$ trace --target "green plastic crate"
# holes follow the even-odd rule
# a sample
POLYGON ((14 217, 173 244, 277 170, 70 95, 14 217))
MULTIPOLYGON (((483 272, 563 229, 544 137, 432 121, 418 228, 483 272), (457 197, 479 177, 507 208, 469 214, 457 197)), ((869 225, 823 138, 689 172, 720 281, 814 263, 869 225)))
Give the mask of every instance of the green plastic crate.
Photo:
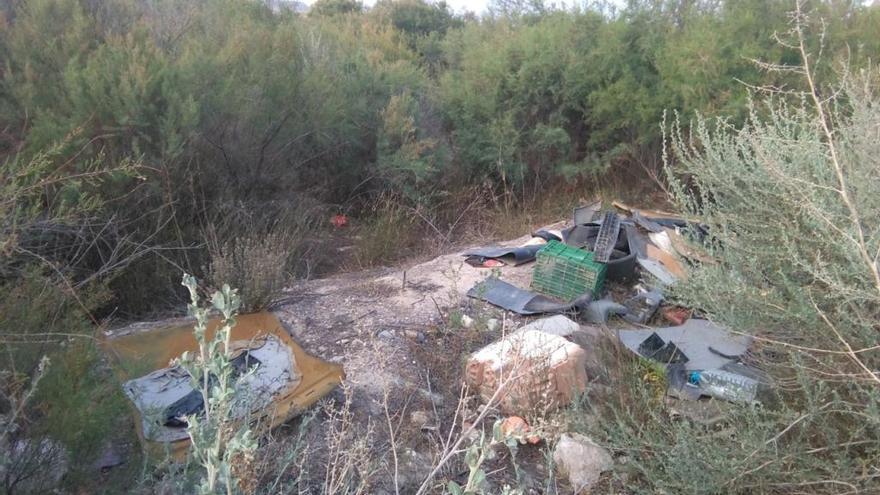
POLYGON ((557 297, 566 301, 571 301, 588 292, 592 292, 593 296, 598 296, 604 283, 606 269, 606 265, 594 261, 592 252, 568 246, 555 240, 550 240, 537 254, 531 287, 536 291, 545 295, 557 297))

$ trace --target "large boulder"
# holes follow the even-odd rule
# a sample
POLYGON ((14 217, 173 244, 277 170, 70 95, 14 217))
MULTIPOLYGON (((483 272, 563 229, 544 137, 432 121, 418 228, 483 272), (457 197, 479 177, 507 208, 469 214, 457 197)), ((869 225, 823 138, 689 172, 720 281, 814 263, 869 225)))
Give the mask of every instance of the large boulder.
POLYGON ((589 493, 591 489, 597 482, 603 472, 610 470, 613 466, 613 460, 610 454, 603 448, 594 443, 589 437, 576 433, 562 435, 559 440, 553 452, 553 459, 560 476, 567 479, 574 493, 578 494, 589 493))
POLYGON ((544 412, 570 403, 577 394, 584 392, 587 384, 586 365, 586 353, 584 349, 560 336, 531 328, 523 328, 485 347, 472 355, 467 362, 465 374, 465 383, 488 403, 503 384, 504 389, 499 392, 495 404, 504 414, 524 416, 534 412, 544 412))

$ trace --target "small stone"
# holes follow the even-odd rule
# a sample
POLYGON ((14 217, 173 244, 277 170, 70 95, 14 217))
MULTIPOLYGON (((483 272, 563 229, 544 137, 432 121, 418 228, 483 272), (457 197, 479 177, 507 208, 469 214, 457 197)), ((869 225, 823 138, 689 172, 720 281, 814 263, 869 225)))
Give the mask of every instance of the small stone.
POLYGON ((486 322, 487 330, 491 332, 495 332, 501 328, 501 324, 499 320, 495 318, 491 318, 486 322))
POLYGON ((474 323, 474 319, 469 316, 465 314, 466 315, 462 315, 461 319, 461 323, 464 328, 469 328, 473 327, 474 323))
POLYGON ((574 493, 588 493, 599 479, 602 473, 613 468, 613 460, 610 454, 603 448, 595 444, 589 437, 576 433, 561 435, 553 453, 553 460, 561 476, 567 478, 574 493))
POLYGON ((388 330, 382 330, 382 331, 378 333, 378 337, 387 340, 392 340, 394 337, 394 333, 388 330))
POLYGON ((406 337, 416 341, 420 343, 424 343, 427 341, 427 337, 423 332, 414 330, 406 330, 405 333, 406 337))
POLYGON ((431 420, 428 412, 419 410, 420 411, 414 411, 410 413, 410 422, 414 425, 420 428, 429 424, 431 420))

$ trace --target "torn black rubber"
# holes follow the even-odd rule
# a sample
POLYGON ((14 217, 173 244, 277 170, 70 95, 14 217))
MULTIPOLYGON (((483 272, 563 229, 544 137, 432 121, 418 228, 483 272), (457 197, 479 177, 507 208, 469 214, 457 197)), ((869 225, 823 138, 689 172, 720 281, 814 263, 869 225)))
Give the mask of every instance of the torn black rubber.
POLYGON ((561 303, 545 296, 516 287, 495 277, 490 277, 478 283, 467 292, 467 296, 484 301, 507 310, 523 315, 529 315, 547 313, 559 313, 576 312, 591 301, 591 295, 588 293, 568 303, 561 303))

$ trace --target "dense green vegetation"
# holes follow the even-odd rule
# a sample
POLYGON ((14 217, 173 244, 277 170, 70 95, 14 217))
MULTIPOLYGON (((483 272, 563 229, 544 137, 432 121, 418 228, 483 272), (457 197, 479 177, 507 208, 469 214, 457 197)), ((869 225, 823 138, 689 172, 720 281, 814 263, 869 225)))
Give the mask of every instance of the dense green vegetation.
MULTIPOLYGON (((75 206, 89 196, 105 202, 90 213, 86 231, 76 221, 16 234, 23 243, 76 236, 86 252, 71 261, 65 249, 41 254, 70 267, 69 276, 82 280, 99 271, 112 287, 118 309, 130 315, 178 301, 183 294, 165 292, 181 268, 200 274, 211 264, 206 232, 236 239, 302 230, 313 218, 325 222, 330 211, 370 215, 378 199, 392 197, 442 223, 444 211, 457 210, 461 191, 476 184, 503 196, 507 205, 531 201, 552 190, 584 184, 610 174, 626 181, 642 180, 658 170, 664 110, 744 118, 749 85, 789 85, 790 74, 766 73, 751 60, 796 64, 798 54, 777 44, 772 33, 786 29, 790 1, 716 2, 640 1, 620 11, 595 8, 560 11, 533 5, 518 10, 507 4, 480 18, 455 16, 445 5, 418 1, 382 2, 368 11, 355 2, 324 0, 305 16, 252 1, 114 1, 34 0, 6 6, 0 43, 4 60, 0 109, 0 150, 6 163, 26 162, 52 148, 52 162, 73 176, 90 167, 114 168, 125 160, 138 166, 91 183, 79 179, 41 190, 43 204, 75 206), (252 232, 229 231, 241 224, 229 218, 246 219, 252 232)), ((844 57, 853 66, 865 65, 880 46, 880 9, 851 2, 815 2, 815 14, 827 20, 823 74, 827 77, 844 57)))
MULTIPOLYGON (((880 166, 880 144, 876 138, 880 112, 877 89, 880 76, 875 69, 850 76, 833 91, 814 92, 814 65, 804 65, 798 103, 786 103, 773 93, 758 95, 746 122, 733 128, 721 120, 698 118, 687 135, 679 124, 671 125, 670 184, 680 208, 707 223, 709 235, 693 243, 711 254, 716 263, 704 263, 689 271, 688 280, 673 289, 675 299, 687 307, 698 308, 728 328, 756 336, 749 360, 772 376, 772 385, 759 403, 724 407, 714 414, 683 421, 675 416, 685 408, 660 402, 629 355, 615 370, 622 392, 609 394, 607 402, 595 404, 606 420, 594 425, 593 431, 615 447, 631 453, 629 488, 635 493, 872 493, 878 490, 876 467, 880 461, 880 406, 877 335, 880 282, 877 182, 873 177, 880 166)), ((805 50, 809 64, 816 62, 818 52, 805 50)), ((798 46, 796 32, 786 37, 798 46)))
MULTIPOLYGON (((0 4, 0 291, 1 344, 15 351, 0 354, 0 413, 14 410, 36 375, 46 388, 33 398, 30 431, 78 431, 74 439, 59 433, 76 462, 91 463, 103 425, 93 420, 120 407, 110 388, 95 366, 94 325, 102 316, 140 317, 182 308, 187 295, 177 282, 182 271, 216 285, 225 281, 242 289, 245 308, 264 307, 290 274, 306 275, 339 261, 319 246, 332 214, 347 213, 363 227, 358 262, 379 263, 427 238, 448 239, 466 227, 462 211, 506 214, 559 195, 610 185, 634 189, 663 186, 664 124, 677 112, 682 137, 689 133, 691 116, 722 117, 725 132, 772 113, 765 107, 749 106, 753 87, 776 87, 778 100, 798 103, 804 96, 802 75, 773 66, 802 64, 801 53, 773 36, 789 29, 792 0, 631 0, 621 10, 599 4, 563 11, 532 2, 499 2, 484 16, 454 14, 444 3, 382 0, 370 9, 352 0, 320 0, 305 14, 253 0, 22 0, 0 4), (75 390, 62 410, 48 399, 67 389, 75 390), (49 354, 54 367, 44 377, 39 364, 49 354)), ((880 7, 845 0, 807 1, 808 50, 822 56, 813 61, 818 93, 827 94, 845 66, 855 73, 880 55, 880 7)), ((701 126, 695 127, 700 143, 712 143, 725 155, 694 158, 679 139, 679 153, 667 155, 716 198, 744 187, 733 174, 751 170, 747 163, 721 174, 742 143, 727 143, 701 126)), ((712 288, 753 252, 732 250, 724 272, 710 271, 690 296, 694 304, 722 315, 712 288)), ((853 315, 860 345, 871 345, 873 312, 847 313, 846 302, 828 298, 822 312, 853 315)), ((736 202, 725 214, 746 219, 712 226, 761 237, 747 221, 751 203, 736 202)), ((790 271, 790 253, 778 254, 774 266, 784 280, 804 276, 790 271)), ((802 309, 809 299, 774 288, 769 295, 802 309)), ((864 287, 863 275, 832 277, 835 287, 864 287)), ((781 217, 781 223, 806 222, 797 235, 808 237, 815 219, 781 217)), ((791 231, 783 231, 775 245, 789 246, 791 231)), ((808 321, 814 330, 823 323, 814 312, 808 321)), ((822 139, 797 144, 821 147, 822 139)), ((749 477, 736 486, 749 490, 749 477)), ((876 207, 865 218, 876 221, 876 207)))

